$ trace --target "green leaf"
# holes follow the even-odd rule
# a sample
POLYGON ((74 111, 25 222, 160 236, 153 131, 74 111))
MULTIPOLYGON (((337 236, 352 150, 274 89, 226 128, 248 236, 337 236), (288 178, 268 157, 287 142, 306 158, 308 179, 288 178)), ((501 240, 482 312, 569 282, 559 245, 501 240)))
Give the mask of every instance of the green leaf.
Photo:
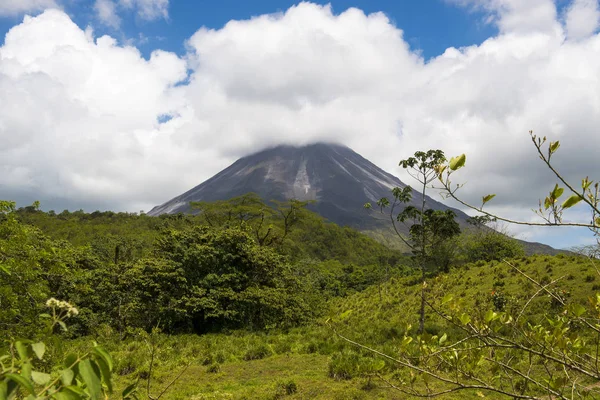
POLYGON ((60 326, 63 330, 64 331, 66 332, 67 331, 67 327, 65 323, 63 321, 59 320, 60 321, 57 321, 60 326))
POLYGON ((471 317, 468 315, 463 313, 459 318, 460 322, 464 325, 466 325, 471 322, 471 317))
POLYGON ((584 191, 588 189, 591 185, 594 182, 589 180, 589 177, 584 178, 586 179, 582 179, 582 188, 584 191))
POLYGON ((63 388, 59 392, 52 394, 52 398, 56 400, 81 400, 82 396, 72 391, 67 388, 63 388))
POLYGON ((351 309, 349 309, 341 314, 339 318, 340 321, 344 321, 344 320, 348 319, 348 317, 352 314, 353 310, 351 309))
POLYGON ((42 385, 40 386, 46 385, 49 383, 52 378, 52 376, 46 373, 41 372, 37 371, 32 371, 31 375, 32 379, 37 385, 42 385))
POLYGON ((27 344, 22 341, 17 341, 15 344, 16 349, 19 356, 21 360, 26 360, 30 358, 30 353, 27 344))
POLYGON ((65 358, 64 365, 67 368, 71 368, 74 366, 78 359, 78 357, 77 355, 73 353, 69 353, 65 358))
POLYGON ((498 316, 498 314, 491 310, 488 310, 485 315, 484 318, 485 323, 489 323, 496 319, 498 316))
MULTIPOLYGON (((11 274, 8 266, 2 265, 0 263, 0 271, 2 271, 8 275, 10 276, 11 274)), ((0 395, 1 396, 1 392, 0 395)), ((0 398, 1 400, 1 397, 0 398)))
POLYGON ((99 365, 102 376, 102 378, 108 389, 109 393, 112 393, 113 389, 112 387, 112 383, 111 370, 108 365, 103 358, 98 358, 96 361, 99 365))
POLYGON ((555 187, 551 193, 550 198, 554 200, 558 199, 563 193, 564 192, 564 188, 559 187, 557 183, 555 186, 555 187))
POLYGON ((44 343, 43 342, 39 342, 31 345, 32 348, 35 354, 39 360, 42 360, 46 350, 46 347, 44 343))
POLYGON ((18 384, 29 392, 35 395, 34 387, 32 383, 28 380, 23 377, 23 376, 12 373, 8 373, 4 376, 8 379, 18 384))
POLYGON ((441 345, 445 342, 446 342, 448 337, 446 333, 445 332, 439 340, 439 345, 441 345))
POLYGON ((137 382, 134 383, 128 386, 123 390, 122 394, 122 398, 124 399, 128 399, 129 397, 130 396, 137 392, 137 382))
POLYGON ((374 371, 378 371, 382 370, 385 366, 385 362, 382 360, 377 360, 373 363, 372 368, 374 371))
POLYGON ((571 306, 571 310, 576 317, 581 317, 586 311, 585 307, 579 304, 572 304, 571 306))
POLYGON ((93 361, 88 359, 84 359, 79 364, 79 373, 81 377, 86 385, 88 394, 89 394, 92 400, 100 400, 102 387, 101 386, 100 371, 97 364, 93 361))
POLYGON ((21 367, 21 371, 20 375, 29 380, 30 378, 31 380, 31 373, 33 368, 31 362, 24 362, 21 367))
POLYGON ((600 217, 599 217, 595 219, 595 224, 596 226, 600 226, 600 217))
POLYGON ((112 358, 108 352, 103 348, 100 346, 95 346, 93 350, 94 354, 95 354, 100 358, 104 360, 110 371, 114 370, 113 369, 113 362, 112 358))
POLYGON ((569 208, 575 205, 581 201, 582 199, 579 195, 575 194, 574 194, 564 201, 562 205, 562 208, 565 209, 569 208))
POLYGON ((67 386, 69 387, 64 387, 57 393, 53 394, 53 398, 57 400, 79 400, 84 399, 87 397, 86 393, 82 389, 77 386, 67 386))
POLYGON ((497 195, 495 194, 490 194, 488 195, 487 195, 482 198, 483 202, 483 204, 485 204, 491 200, 497 195))
POLYGON ((453 300, 453 296, 452 294, 448 294, 444 296, 441 303, 442 305, 447 303, 453 300))
POLYGON ((0 381, 0 400, 7 400, 8 396, 8 390, 7 383, 4 381, 0 381))
POLYGON ((80 398, 85 398, 86 394, 86 393, 81 387, 74 385, 69 386, 64 388, 66 389, 78 395, 79 395, 80 398))
POLYGON ((550 144, 549 149, 551 154, 557 151, 560 146, 560 142, 558 141, 554 142, 550 142, 550 144))
POLYGON ((75 375, 73 370, 71 369, 65 369, 61 371, 61 380, 63 384, 63 385, 68 386, 72 384, 74 376, 75 375))
POLYGON ((467 155, 463 154, 461 155, 456 157, 452 157, 449 163, 449 168, 454 171, 464 166, 466 161, 466 156, 467 155))

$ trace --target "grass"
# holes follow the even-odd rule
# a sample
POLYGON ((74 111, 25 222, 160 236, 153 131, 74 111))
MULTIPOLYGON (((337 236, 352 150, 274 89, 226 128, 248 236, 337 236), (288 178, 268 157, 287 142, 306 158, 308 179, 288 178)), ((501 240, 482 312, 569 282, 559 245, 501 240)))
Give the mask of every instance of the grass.
MULTIPOLYGON (((110 331, 95 339, 107 346, 115 359, 115 374, 117 389, 139 379, 141 393, 145 395, 146 382, 149 375, 149 340, 155 343, 156 351, 151 383, 151 393, 155 396, 189 364, 182 376, 164 395, 163 399, 400 399, 407 397, 387 387, 377 378, 370 379, 365 372, 378 360, 371 355, 353 348, 336 337, 323 322, 282 332, 232 332, 227 334, 187 335, 172 336, 161 334, 151 336, 140 334, 119 342, 110 331)), ((408 325, 417 325, 420 288, 419 279, 412 277, 391 280, 383 285, 371 287, 362 292, 330 301, 330 313, 324 318, 333 318, 341 331, 358 342, 373 346, 391 355, 408 325)), ((501 306, 518 310, 539 289, 505 262, 480 263, 466 265, 428 280, 429 297, 434 303, 449 294, 460 300, 465 308, 477 312, 501 306)), ((583 258, 566 255, 524 257, 509 262, 534 279, 547 283, 558 280, 550 289, 558 291, 568 301, 581 303, 598 290, 600 278, 593 264, 583 258)), ((526 317, 533 321, 541 318, 554 307, 549 296, 540 295, 528 306, 526 317)), ((426 331, 432 334, 452 332, 442 320, 429 311, 426 321, 426 331)), ((475 391, 455 393, 441 398, 447 399, 470 399, 481 398, 475 391)), ((70 343, 75 347, 85 347, 91 339, 87 338, 70 343)), ((387 365, 385 373, 391 373, 396 367, 387 365)), ((492 394, 484 393, 487 398, 499 398, 492 394)))

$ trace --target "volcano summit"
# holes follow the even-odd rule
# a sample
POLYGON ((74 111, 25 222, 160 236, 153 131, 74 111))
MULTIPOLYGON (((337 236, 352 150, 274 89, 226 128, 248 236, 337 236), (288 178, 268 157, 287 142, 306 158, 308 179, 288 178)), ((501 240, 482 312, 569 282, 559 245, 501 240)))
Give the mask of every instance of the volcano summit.
MULTIPOLYGON (((152 209, 148 214, 154 216, 166 213, 191 212, 189 202, 225 200, 251 192, 257 193, 264 201, 294 199, 315 201, 308 207, 330 221, 343 226, 348 226, 361 230, 375 229, 384 226, 389 227, 389 218, 374 210, 368 211, 363 208, 365 202, 375 202, 382 197, 391 197, 391 188, 407 186, 397 178, 378 167, 349 148, 341 145, 321 143, 300 147, 280 146, 269 149, 241 158, 230 166, 199 185, 163 204, 152 209)), ((426 196, 426 207, 444 211, 449 207, 426 196)), ((469 217, 459 210, 454 210, 461 225, 469 217)), ((412 205, 420 205, 421 199, 420 193, 413 191, 412 205)))

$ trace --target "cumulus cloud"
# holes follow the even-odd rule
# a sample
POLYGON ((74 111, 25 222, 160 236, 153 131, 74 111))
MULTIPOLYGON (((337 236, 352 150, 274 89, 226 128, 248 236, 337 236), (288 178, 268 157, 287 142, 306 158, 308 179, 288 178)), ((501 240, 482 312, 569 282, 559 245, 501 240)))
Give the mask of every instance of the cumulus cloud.
POLYGON ((172 181, 175 169, 187 170, 191 158, 203 153, 202 148, 189 152, 170 139, 179 121, 162 124, 157 123, 158 116, 184 110, 185 101, 175 84, 186 77, 186 63, 173 54, 158 50, 146 61, 135 48, 118 46, 113 38, 105 36, 93 40, 62 12, 51 10, 33 18, 29 17, 8 33, 0 52, 0 133, 3 145, 0 149, 2 176, 0 183, 4 195, 36 192, 41 199, 76 198, 82 205, 121 208, 135 207, 145 196, 156 197, 150 193, 161 186, 160 182, 172 181))
POLYGON ((576 0, 566 9, 565 25, 568 38, 577 40, 588 37, 594 33, 598 29, 598 25, 600 21, 600 12, 598 2, 598 0, 576 0))
POLYGON ((57 7, 57 3, 53 0, 3 0, 0 4, 0 16, 9 15, 16 15, 28 12, 32 12, 41 11, 47 8, 57 7))
POLYGON ((95 0, 94 6, 94 10, 98 19, 101 23, 114 29, 118 29, 121 24, 121 18, 119 14, 125 12, 134 12, 137 17, 145 21, 152 21, 163 18, 168 20, 168 12, 169 0, 95 0))
POLYGON ((88 208, 145 209, 163 202, 205 180, 241 156, 280 143, 303 144, 322 140, 342 142, 410 184, 397 162, 419 150, 439 147, 451 155, 467 152, 469 165, 456 179, 468 183, 461 191, 467 200, 478 203, 482 194, 498 193, 493 204, 512 217, 533 218, 529 211, 556 181, 538 159, 527 133, 530 129, 564 143, 554 159, 567 178, 577 181, 586 175, 600 179, 596 153, 600 145, 600 80, 600 37, 590 32, 570 41, 568 17, 562 25, 551 1, 486 0, 483 4, 500 28, 500 33, 481 44, 463 48, 451 48, 429 61, 412 51, 398 28, 381 12, 368 15, 354 8, 335 15, 330 7, 303 2, 282 13, 260 16, 244 21, 231 21, 219 30, 200 28, 187 42, 188 53, 183 58, 158 50, 146 61, 134 47, 119 44, 109 37, 92 38, 60 11, 48 11, 12 28, 0 50, 0 103, 7 106, 0 107, 0 188, 6 197, 35 193, 40 200, 71 202, 88 208))
POLYGON ((116 29, 120 27, 121 20, 117 13, 116 4, 109 0, 97 0, 94 4, 94 9, 101 23, 116 29))
POLYGON ((491 22, 496 23, 502 33, 517 32, 523 33, 530 32, 544 32, 555 33, 561 28, 556 18, 558 14, 553 0, 446 0, 452 3, 470 7, 479 10, 483 10, 488 12, 487 22, 491 22))
POLYGON ((169 0, 120 0, 120 4, 125 8, 134 9, 139 17, 145 20, 151 21, 162 18, 168 18, 168 12, 169 0))

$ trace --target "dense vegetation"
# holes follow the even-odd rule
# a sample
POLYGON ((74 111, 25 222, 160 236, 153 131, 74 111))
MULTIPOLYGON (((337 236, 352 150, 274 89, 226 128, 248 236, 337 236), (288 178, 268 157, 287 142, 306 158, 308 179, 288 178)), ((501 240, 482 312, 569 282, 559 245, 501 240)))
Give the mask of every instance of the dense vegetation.
MULTIPOLYGON (((21 363, 2 372, 9 375, 12 370, 35 377, 42 386, 57 370, 52 366, 69 356, 68 349, 81 349, 76 366, 86 361, 98 368, 108 362, 116 374, 117 385, 123 387, 140 379, 148 379, 151 388, 173 374, 173 366, 183 367, 189 361, 191 370, 203 365, 215 373, 254 360, 269 358, 281 362, 277 355, 288 355, 301 362, 309 361, 330 369, 317 379, 340 393, 363 393, 352 382, 344 383, 338 379, 365 376, 363 372, 336 372, 340 361, 339 350, 350 347, 339 340, 321 322, 341 304, 336 298, 352 302, 355 294, 365 290, 374 295, 373 306, 389 296, 390 284, 398 279, 414 285, 411 256, 394 251, 355 231, 326 222, 297 202, 283 203, 270 207, 251 194, 228 202, 195 205, 204 211, 201 215, 177 215, 154 217, 129 213, 66 211, 60 213, 40 211, 37 204, 17 210, 11 202, 3 202, 0 217, 0 294, 3 347, 26 346, 21 363), (90 346, 90 336, 102 343, 114 357, 106 362, 99 354, 107 355, 103 348, 90 346), (43 357, 36 358, 34 350, 45 340, 43 357), (59 298, 52 305, 50 314, 47 307, 49 298, 59 298)), ((492 232, 465 234, 458 242, 470 248, 489 244, 492 232)), ((292 393, 299 389, 293 381, 271 383, 255 393, 292 393)), ((73 367, 73 383, 77 381, 93 399, 92 382, 80 375, 78 367, 73 367)), ((55 399, 78 386, 64 384, 53 387, 55 399)), ((187 398, 188 389, 171 389, 174 397, 187 398)), ((515 244, 506 237, 496 236, 497 241, 511 248, 515 244)), ((451 260, 456 265, 470 261, 462 256, 451 260)), ((383 324, 382 320, 363 329, 368 332, 383 324)), ((106 390, 106 376, 99 374, 106 390)))
MULTIPOLYGON (((229 201, 192 204, 199 214, 155 217, 127 213, 41 212, 38 204, 16 210, 13 202, 0 201, 0 333, 4 339, 0 345, 0 400, 16 398, 70 399, 131 398, 221 399, 230 398, 306 398, 343 399, 442 395, 451 398, 501 397, 534 398, 549 395, 566 399, 571 376, 579 394, 593 396, 597 365, 589 355, 600 345, 592 320, 600 305, 600 297, 591 297, 591 307, 581 306, 599 287, 593 259, 570 255, 526 257, 518 242, 480 225, 462 234, 451 213, 404 207, 395 220, 410 223, 406 244, 412 253, 400 254, 357 232, 328 223, 305 209, 306 204, 298 201, 265 203, 252 193, 229 201)), ((426 165, 427 179, 438 176, 441 151, 437 161, 426 165)), ((393 191, 395 201, 406 202, 410 189, 393 191)), ((465 161, 450 160, 451 171, 465 161)))

